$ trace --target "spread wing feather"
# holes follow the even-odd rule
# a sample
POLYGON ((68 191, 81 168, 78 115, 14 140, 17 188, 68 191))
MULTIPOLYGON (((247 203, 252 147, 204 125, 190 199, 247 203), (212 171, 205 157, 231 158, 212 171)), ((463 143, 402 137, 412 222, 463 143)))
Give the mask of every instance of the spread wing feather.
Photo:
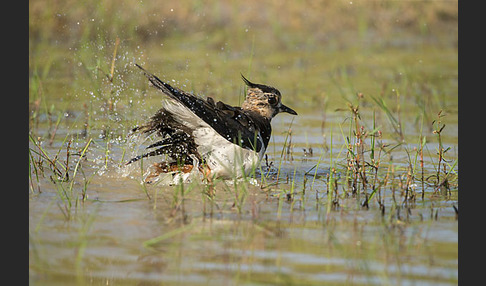
POLYGON ((270 124, 264 124, 266 119, 253 116, 247 111, 243 110, 239 107, 234 107, 226 104, 220 101, 215 103, 213 99, 209 97, 205 100, 199 97, 172 86, 147 71, 137 64, 136 64, 143 72, 150 82, 158 89, 171 98, 178 101, 188 108, 204 121, 223 137, 230 142, 237 144, 245 148, 259 152, 261 148, 267 145, 270 137, 271 129, 270 124))

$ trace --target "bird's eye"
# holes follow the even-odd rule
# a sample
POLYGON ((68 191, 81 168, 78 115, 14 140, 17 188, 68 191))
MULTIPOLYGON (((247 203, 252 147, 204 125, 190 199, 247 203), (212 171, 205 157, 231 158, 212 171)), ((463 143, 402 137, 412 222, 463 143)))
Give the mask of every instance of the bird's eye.
POLYGON ((277 100, 274 95, 270 95, 268 98, 268 103, 272 105, 276 104, 277 102, 277 100))

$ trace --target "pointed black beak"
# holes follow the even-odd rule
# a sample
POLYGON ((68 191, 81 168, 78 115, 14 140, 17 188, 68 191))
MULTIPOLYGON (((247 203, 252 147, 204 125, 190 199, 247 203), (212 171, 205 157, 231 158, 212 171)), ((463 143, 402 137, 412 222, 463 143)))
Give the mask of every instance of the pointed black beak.
POLYGON ((297 112, 290 108, 282 104, 281 104, 279 108, 279 112, 285 112, 290 114, 297 115, 297 112))

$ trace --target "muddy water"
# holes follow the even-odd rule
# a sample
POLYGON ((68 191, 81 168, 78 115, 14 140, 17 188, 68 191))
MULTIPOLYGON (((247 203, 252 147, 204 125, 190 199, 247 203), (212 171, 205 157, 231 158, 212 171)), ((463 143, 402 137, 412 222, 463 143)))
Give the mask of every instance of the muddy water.
MULTIPOLYGON (((336 147, 330 152, 322 148, 320 131, 321 117, 305 115, 293 120, 283 116, 274 123, 274 136, 268 152, 268 160, 273 168, 259 170, 256 175, 258 185, 243 181, 216 182, 214 199, 206 196, 207 186, 198 182, 182 186, 141 185, 142 173, 137 167, 128 172, 121 162, 135 152, 126 140, 112 140, 94 139, 81 163, 82 169, 75 180, 70 200, 62 193, 69 192, 69 182, 53 184, 47 170, 34 185, 40 187, 41 193, 34 188, 29 199, 30 267, 31 279, 41 284, 60 285, 74 281, 82 283, 134 285, 141 283, 145 285, 170 283, 181 284, 323 284, 403 284, 448 285, 457 283, 457 243, 458 225, 453 207, 458 205, 456 192, 451 196, 433 195, 433 188, 427 186, 425 198, 404 204, 398 190, 384 188, 385 213, 373 200, 368 209, 360 207, 365 195, 350 195, 340 188, 339 207, 328 204, 327 183, 331 154, 336 162, 344 158, 336 147), (292 157, 282 159, 281 152, 288 137, 284 133, 292 122, 292 157), (82 195, 85 184, 87 197, 83 202, 82 195), (312 156, 307 152, 310 146, 314 150, 312 156), (297 126, 307 126, 299 133, 297 126), (278 183, 276 179, 279 164, 280 171, 278 183), (262 176, 268 180, 260 185, 262 176), (312 169, 319 162, 317 172, 312 169)), ((393 163, 398 171, 407 164, 405 150, 394 151, 393 163)), ((55 155, 61 147, 60 159, 66 160, 60 141, 50 147, 44 142, 45 151, 55 155)), ((85 146, 87 139, 76 138, 71 145, 79 150, 85 146)), ((448 144, 454 146, 457 139, 449 135, 448 144)), ((340 139, 335 135, 334 146, 340 147, 340 139)), ((433 165, 434 155, 424 165, 433 165)))

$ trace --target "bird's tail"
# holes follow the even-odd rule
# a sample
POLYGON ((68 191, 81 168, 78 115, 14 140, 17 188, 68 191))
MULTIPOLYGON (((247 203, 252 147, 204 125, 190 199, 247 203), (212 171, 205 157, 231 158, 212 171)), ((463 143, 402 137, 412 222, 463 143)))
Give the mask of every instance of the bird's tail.
POLYGON ((182 93, 182 91, 176 88, 161 80, 156 76, 152 74, 139 65, 135 63, 136 66, 141 69, 144 75, 146 76, 153 86, 159 89, 165 94, 174 99, 179 100, 180 97, 182 93))

